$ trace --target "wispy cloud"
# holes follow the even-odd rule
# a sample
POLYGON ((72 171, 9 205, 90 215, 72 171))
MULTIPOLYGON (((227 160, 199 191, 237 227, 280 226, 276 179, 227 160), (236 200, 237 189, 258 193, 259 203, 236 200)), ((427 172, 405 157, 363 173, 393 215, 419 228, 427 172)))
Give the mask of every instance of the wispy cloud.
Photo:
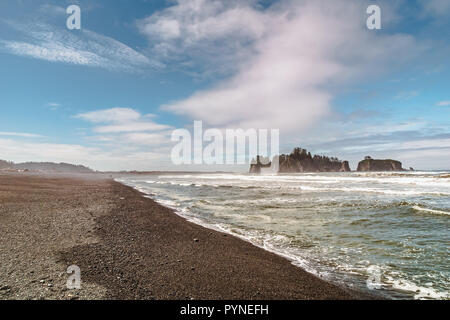
POLYGON ((131 148, 146 148, 150 146, 155 147, 159 146, 166 147, 170 145, 171 126, 158 123, 152 120, 156 116, 152 114, 143 115, 139 112, 130 108, 114 108, 108 109, 93 111, 76 115, 76 117, 94 124, 93 131, 96 135, 89 138, 93 141, 98 141, 104 144, 113 145, 125 145, 131 148))
POLYGON ((77 118, 80 118, 93 123, 97 123, 112 122, 116 123, 131 122, 139 120, 142 116, 140 113, 130 108, 112 108, 110 109, 106 109, 87 112, 76 115, 77 118))
POLYGON ((59 6, 46 3, 47 4, 44 4, 39 7, 39 11, 44 14, 49 15, 61 16, 66 15, 66 11, 64 7, 59 6))
POLYGON ((155 116, 150 114, 144 115, 131 108, 113 108, 111 109, 100 110, 79 114, 76 117, 90 122, 96 124, 103 124, 95 127, 93 131, 100 133, 114 133, 131 132, 154 131, 166 130, 172 127, 171 126, 159 124, 149 119, 155 116))
POLYGON ((0 132, 0 136, 8 136, 15 137, 32 138, 41 138, 44 136, 37 134, 24 133, 18 132, 0 132))
POLYGON ((23 56, 55 62, 102 68, 110 70, 133 72, 139 72, 143 70, 151 70, 159 67, 162 65, 122 43, 112 38, 84 29, 76 32, 72 32, 63 28, 59 28, 43 23, 38 23, 31 25, 8 22, 9 26, 18 31, 20 37, 13 40, 0 39, 0 50, 13 54, 23 56))
POLYGON ((436 106, 450 106, 450 100, 445 100, 447 101, 441 101, 436 104, 436 106))
POLYGON ((45 103, 45 107, 49 108, 51 110, 56 110, 60 108, 61 106, 61 104, 59 103, 54 102, 50 102, 46 104, 45 103))
POLYGON ((357 163, 366 155, 370 155, 376 158, 393 158, 405 162, 405 167, 410 167, 425 169, 448 169, 446 160, 450 155, 450 132, 447 127, 431 122, 420 120, 412 120, 403 122, 389 121, 382 114, 373 119, 356 119, 350 122, 335 122, 323 123, 301 137, 300 143, 315 153, 337 156, 350 161, 352 168, 356 168, 357 163), (426 157, 428 151, 430 156, 426 157))
POLYGON ((399 100, 408 100, 416 97, 419 96, 420 92, 421 91, 415 90, 412 90, 408 91, 402 91, 397 94, 394 98, 394 99, 399 100))

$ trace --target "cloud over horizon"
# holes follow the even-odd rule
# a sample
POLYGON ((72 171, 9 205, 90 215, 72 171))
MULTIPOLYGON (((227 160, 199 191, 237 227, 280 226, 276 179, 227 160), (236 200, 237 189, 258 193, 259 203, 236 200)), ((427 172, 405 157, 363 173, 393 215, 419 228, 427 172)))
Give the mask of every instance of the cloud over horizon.
POLYGON ((171 128, 171 126, 156 123, 150 119, 156 116, 152 114, 142 115, 136 110, 129 108, 112 108, 82 113, 77 115, 74 117, 96 124, 103 124, 94 128, 94 131, 101 133, 114 133, 129 132, 152 131, 166 130, 171 128))
POLYGON ((131 108, 113 108, 93 111, 76 115, 75 117, 94 124, 93 131, 96 134, 103 134, 100 136, 92 136, 91 139, 106 142, 126 143, 138 146, 159 146, 165 144, 169 144, 170 140, 171 126, 157 123, 151 119, 157 117, 152 114, 143 115, 137 111, 131 108))
POLYGON ((178 0, 176 4, 139 22, 141 32, 148 36, 155 50, 202 52, 207 54, 219 52, 213 59, 214 63, 234 71, 231 76, 208 89, 199 91, 184 99, 164 105, 163 110, 195 119, 201 119, 213 126, 233 126, 247 128, 280 128, 285 132, 298 133, 309 128, 322 119, 330 115, 334 96, 332 86, 344 87, 352 83, 376 76, 399 63, 393 57, 402 56, 405 62, 421 51, 421 46, 411 35, 370 32, 364 26, 366 17, 364 4, 359 2, 327 1, 284 1, 272 7, 264 8, 257 6, 255 1, 229 2, 197 0, 193 1, 178 0), (233 43, 232 52, 225 50, 225 55, 219 54, 222 48, 227 47, 233 43))
POLYGON ((77 144, 72 144, 41 142, 32 142, 14 139, 6 139, 0 138, 0 146, 4 160, 13 161, 17 163, 30 161, 41 162, 60 162, 85 165, 95 170, 107 171, 130 170, 130 163, 134 164, 132 170, 147 170, 156 163, 160 164, 155 168, 170 169, 170 163, 160 153, 148 151, 123 152, 127 150, 119 149, 113 149, 107 150, 97 147, 88 147, 77 144))

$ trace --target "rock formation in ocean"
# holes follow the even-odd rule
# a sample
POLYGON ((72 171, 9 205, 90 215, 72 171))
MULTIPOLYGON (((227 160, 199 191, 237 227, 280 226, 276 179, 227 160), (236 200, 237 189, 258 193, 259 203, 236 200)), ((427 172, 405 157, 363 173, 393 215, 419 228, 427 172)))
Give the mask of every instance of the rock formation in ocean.
MULTIPOLYGON (((295 148, 291 154, 287 155, 283 154, 278 157, 279 165, 278 173, 291 173, 314 172, 347 172, 351 171, 348 161, 340 161, 339 159, 332 157, 320 156, 316 155, 312 156, 307 150, 299 148, 295 148)), ((271 163, 263 165, 257 161, 251 164, 250 173, 255 173, 257 174, 261 172, 261 168, 266 167, 270 167, 271 163)))
POLYGON ((269 158, 261 157, 262 156, 257 156, 257 159, 252 161, 250 168, 250 173, 255 174, 260 174, 262 168, 270 168, 272 163, 271 163, 269 158))
POLYGON ((351 172, 351 169, 348 161, 343 161, 342 164, 340 172, 351 172))
POLYGON ((363 161, 359 162, 358 166, 357 171, 361 172, 380 171, 407 171, 402 167, 402 163, 398 161, 389 159, 385 160, 373 159, 369 156, 367 156, 363 161))
POLYGON ((334 157, 329 157, 316 155, 312 156, 307 150, 299 148, 295 148, 290 155, 281 155, 279 158, 279 173, 289 173, 312 172, 346 172, 350 171, 349 163, 346 161, 341 161, 334 157))

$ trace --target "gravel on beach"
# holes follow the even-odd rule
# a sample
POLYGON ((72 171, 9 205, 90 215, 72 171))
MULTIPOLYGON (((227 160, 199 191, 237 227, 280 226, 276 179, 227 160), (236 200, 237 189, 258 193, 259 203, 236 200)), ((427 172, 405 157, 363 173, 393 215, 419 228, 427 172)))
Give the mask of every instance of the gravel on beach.
POLYGON ((52 175, 0 174, 0 299, 146 299, 208 300, 237 299, 261 300, 282 299, 367 299, 368 295, 329 283, 293 265, 287 260, 242 240, 189 222, 135 190, 120 184, 103 175, 90 175, 73 177, 52 175), (66 286, 69 275, 65 271, 74 264, 81 269, 81 290, 69 290, 66 286))

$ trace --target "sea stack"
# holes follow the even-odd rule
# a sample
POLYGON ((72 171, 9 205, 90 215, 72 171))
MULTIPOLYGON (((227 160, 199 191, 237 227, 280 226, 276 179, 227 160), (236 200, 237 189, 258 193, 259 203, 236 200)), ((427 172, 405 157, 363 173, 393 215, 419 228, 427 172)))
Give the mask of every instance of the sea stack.
POLYGON ((269 168, 271 167, 271 163, 269 159, 259 156, 257 156, 257 159, 252 161, 250 168, 250 173, 253 174, 260 174, 262 168, 269 168))
MULTIPOLYGON (((283 154, 273 160, 279 160, 279 168, 278 173, 294 173, 317 172, 350 172, 351 170, 348 161, 341 161, 334 157, 330 157, 315 155, 314 156, 306 150, 301 148, 295 148, 290 155, 283 154)), ((271 167, 271 164, 268 159, 264 159, 264 164, 261 163, 262 158, 258 156, 256 162, 253 161, 250 168, 250 173, 258 174, 261 173, 261 168, 267 167, 271 167)))
POLYGON ((360 162, 359 162, 357 170, 358 172, 389 171, 407 171, 402 167, 402 163, 399 161, 389 159, 385 160, 373 159, 369 156, 368 155, 365 159, 360 162))
POLYGON ((342 164, 340 172, 350 172, 351 170, 349 164, 349 162, 347 161, 343 161, 342 164))
POLYGON ((279 158, 279 173, 291 173, 314 172, 347 172, 351 171, 349 165, 348 161, 341 161, 334 157, 329 157, 316 155, 312 156, 311 153, 304 149, 300 148, 295 148, 290 155, 281 155, 279 158))

